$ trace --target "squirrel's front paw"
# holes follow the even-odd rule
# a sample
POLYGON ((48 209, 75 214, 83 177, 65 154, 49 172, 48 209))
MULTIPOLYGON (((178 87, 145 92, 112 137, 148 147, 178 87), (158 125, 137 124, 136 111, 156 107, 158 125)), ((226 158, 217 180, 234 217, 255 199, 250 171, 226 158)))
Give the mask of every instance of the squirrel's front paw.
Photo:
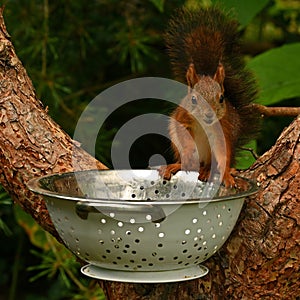
POLYGON ((228 172, 229 173, 225 173, 223 179, 223 181, 222 181, 225 187, 228 188, 232 188, 236 186, 236 183, 234 177, 228 172))
POLYGON ((172 174, 176 174, 177 172, 181 170, 181 164, 179 163, 173 163, 175 164, 171 164, 164 166, 162 166, 158 169, 160 176, 167 180, 171 180, 170 179, 172 175, 172 174))
POLYGON ((199 171, 199 174, 198 179, 201 181, 205 181, 205 182, 209 179, 210 173, 210 167, 201 167, 199 171))

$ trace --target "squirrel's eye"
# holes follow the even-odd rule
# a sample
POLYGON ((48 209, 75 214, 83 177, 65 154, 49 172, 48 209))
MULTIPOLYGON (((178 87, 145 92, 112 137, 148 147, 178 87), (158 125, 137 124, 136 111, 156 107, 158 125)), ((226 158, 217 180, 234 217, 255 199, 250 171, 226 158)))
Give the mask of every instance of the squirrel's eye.
POLYGON ((225 98, 222 94, 219 99, 219 102, 222 103, 223 103, 225 98))
POLYGON ((191 100, 192 102, 192 104, 196 105, 197 104, 197 100, 195 96, 192 96, 191 100))

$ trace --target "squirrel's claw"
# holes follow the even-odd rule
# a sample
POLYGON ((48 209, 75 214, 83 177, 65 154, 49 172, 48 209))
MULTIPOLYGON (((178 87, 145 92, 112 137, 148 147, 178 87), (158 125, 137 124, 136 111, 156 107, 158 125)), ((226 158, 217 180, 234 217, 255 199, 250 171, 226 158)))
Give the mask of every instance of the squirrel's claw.
POLYGON ((176 174, 177 172, 181 170, 181 164, 179 163, 173 163, 175 164, 170 164, 165 166, 161 166, 158 170, 160 176, 167 180, 171 180, 170 179, 172 175, 172 174, 176 174))

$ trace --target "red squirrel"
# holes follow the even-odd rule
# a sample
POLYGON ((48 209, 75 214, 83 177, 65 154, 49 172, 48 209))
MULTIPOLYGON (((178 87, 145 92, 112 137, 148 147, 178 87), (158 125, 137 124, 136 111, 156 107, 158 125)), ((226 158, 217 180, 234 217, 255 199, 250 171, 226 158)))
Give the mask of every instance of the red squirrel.
POLYGON ((236 148, 253 138, 257 130, 258 118, 251 105, 257 94, 256 83, 252 74, 246 69, 240 51, 240 39, 238 29, 238 23, 216 7, 193 11, 183 9, 170 21, 169 28, 166 34, 166 42, 175 75, 181 81, 186 81, 188 88, 188 94, 170 116, 169 132, 174 153, 175 163, 160 168, 160 173, 166 179, 170 179, 171 175, 182 169, 199 171, 199 180, 208 181, 210 176, 212 159, 216 161, 218 172, 223 175, 222 182, 227 187, 235 187, 236 181, 232 175, 234 159, 236 148), (223 139, 217 132, 210 140, 207 135, 217 121, 223 133, 223 139), (202 105, 206 101, 207 105, 202 105))

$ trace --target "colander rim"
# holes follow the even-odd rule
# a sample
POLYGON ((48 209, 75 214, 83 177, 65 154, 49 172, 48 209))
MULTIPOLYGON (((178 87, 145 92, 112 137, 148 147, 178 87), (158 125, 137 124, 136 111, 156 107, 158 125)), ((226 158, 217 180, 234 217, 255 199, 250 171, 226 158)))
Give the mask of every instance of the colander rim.
MULTIPOLYGON (((96 169, 91 170, 74 171, 59 173, 55 173, 33 178, 29 180, 26 184, 29 190, 35 193, 40 195, 58 199, 71 201, 92 203, 91 202, 97 203, 108 204, 115 204, 138 205, 175 205, 192 204, 214 202, 218 202, 232 200, 237 200, 255 194, 259 188, 255 181, 241 176, 234 176, 246 181, 249 185, 249 189, 235 194, 210 198, 175 199, 173 198, 166 200, 148 200, 120 199, 110 199, 90 197, 67 195, 69 194, 55 192, 44 188, 40 185, 41 180, 58 177, 66 177, 72 175, 74 176, 75 173, 92 173, 118 171, 127 171, 125 170, 118 170, 106 169, 102 170, 96 169)), ((145 171, 148 169, 136 169, 133 171, 145 171)), ((193 170, 188 172, 194 172, 193 170)))

